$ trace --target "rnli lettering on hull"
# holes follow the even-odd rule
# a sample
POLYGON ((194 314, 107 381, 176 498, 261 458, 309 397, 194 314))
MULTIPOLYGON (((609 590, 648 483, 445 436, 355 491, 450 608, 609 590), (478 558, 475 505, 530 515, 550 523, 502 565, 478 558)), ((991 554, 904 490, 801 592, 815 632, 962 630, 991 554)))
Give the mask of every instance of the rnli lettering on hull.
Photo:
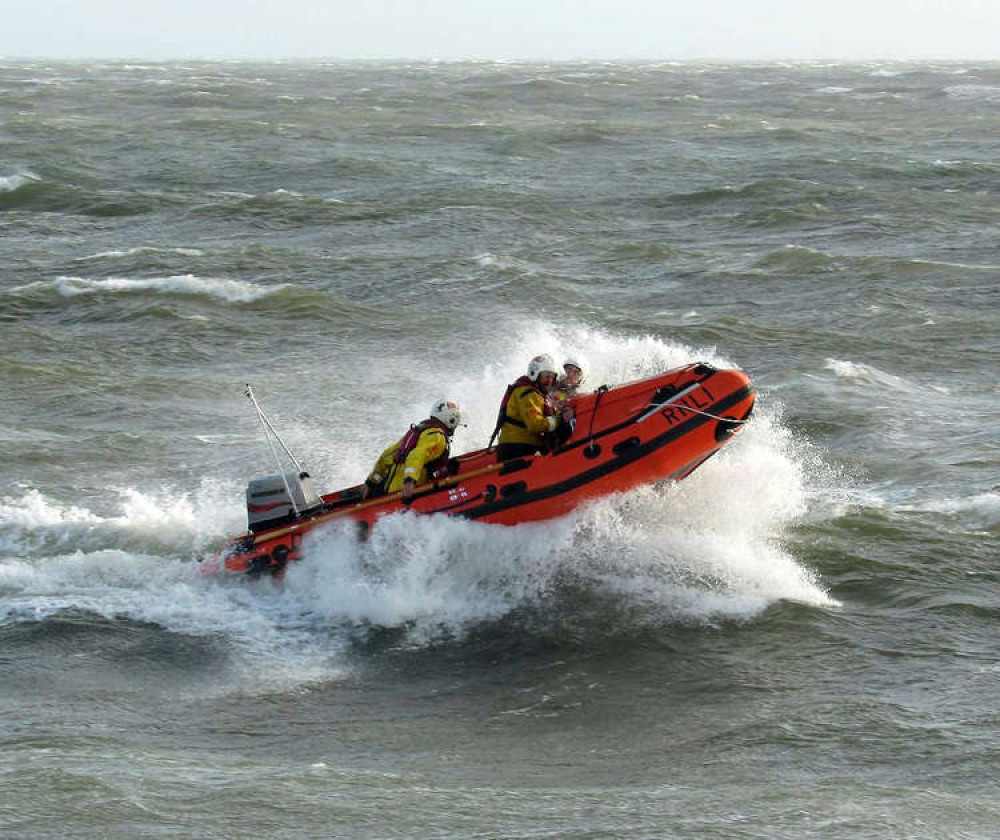
POLYGON ((694 412, 703 411, 710 407, 715 399, 708 387, 702 382, 696 382, 674 395, 665 402, 655 404, 637 419, 636 423, 642 423, 659 412, 671 426, 690 418, 694 412), (708 399, 701 403, 695 393, 699 388, 704 392, 708 399), (685 411, 684 406, 692 410, 685 411))
POLYGON ((707 400, 700 401, 698 391, 693 391, 682 398, 673 400, 659 412, 671 426, 690 418, 692 411, 686 411, 684 407, 697 411, 704 412, 712 405, 714 398, 709 390, 704 384, 700 384, 700 388, 707 396, 707 400))

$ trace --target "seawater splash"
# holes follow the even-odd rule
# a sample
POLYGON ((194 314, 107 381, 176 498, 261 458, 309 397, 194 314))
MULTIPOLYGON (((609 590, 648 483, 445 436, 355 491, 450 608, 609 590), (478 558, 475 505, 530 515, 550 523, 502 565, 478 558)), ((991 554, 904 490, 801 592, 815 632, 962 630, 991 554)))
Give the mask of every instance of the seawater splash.
POLYGON ((47 496, 35 489, 29 489, 20 495, 0 497, 0 554, 16 557, 43 557, 54 552, 76 551, 87 552, 118 549, 170 556, 192 556, 245 526, 238 488, 225 482, 204 479, 196 489, 184 493, 171 490, 140 490, 131 487, 111 488, 99 499, 66 503, 47 496))
POLYGON ((0 551, 5 555, 20 556, 43 544, 70 541, 100 522, 101 518, 83 507, 75 505, 63 505, 45 498, 39 491, 33 489, 18 497, 6 497, 0 500, 0 551))
MULTIPOLYGON (((653 336, 619 336, 578 323, 557 324, 543 319, 520 319, 515 322, 499 324, 486 342, 480 332, 450 341, 434 364, 414 365, 411 358, 387 347, 383 355, 370 355, 363 371, 366 381, 350 387, 366 390, 365 395, 331 416, 329 434, 293 418, 289 424, 282 423, 282 433, 292 449, 301 456, 321 487, 332 487, 361 481, 384 448, 399 438, 411 424, 425 418, 431 405, 443 396, 457 399, 463 410, 463 427, 457 431, 451 448, 459 453, 486 447, 494 428, 499 404, 506 387, 524 373, 532 356, 548 352, 559 366, 566 357, 576 357, 585 367, 584 389, 596 390, 600 385, 617 385, 700 360, 720 367, 735 367, 712 347, 695 348, 653 336)), ((324 404, 342 400, 342 388, 328 394, 310 392, 306 398, 324 404)), ((266 406, 285 397, 272 391, 261 397, 266 406)))
POLYGON ((808 516, 823 516, 817 506, 820 495, 833 505, 835 475, 815 471, 815 454, 766 414, 753 422, 726 448, 682 483, 658 487, 643 487, 596 510, 599 520, 615 524, 597 529, 590 552, 614 559, 604 578, 609 585, 647 604, 647 619, 704 623, 749 620, 782 599, 823 607, 836 606, 812 572, 804 567, 781 545, 787 528, 808 516))
POLYGON ((192 556, 245 527, 237 487, 207 483, 189 496, 124 488, 116 491, 112 510, 97 513, 82 503, 68 506, 32 490, 21 496, 0 500, 0 625, 34 623, 91 615, 109 622, 143 622, 169 632, 193 637, 224 640, 227 657, 217 680, 198 693, 258 692, 281 691, 317 681, 341 678, 350 673, 337 653, 348 641, 331 635, 293 600, 287 599, 283 586, 271 581, 236 584, 204 575, 192 556))
MULTIPOLYGON (((353 528, 338 526, 316 532, 307 541, 305 559, 288 570, 286 595, 323 621, 404 628, 411 643, 461 635, 474 627, 523 610, 563 618, 580 609, 580 591, 593 609, 608 598, 642 604, 640 623, 739 621, 749 619, 782 598, 822 606, 835 605, 812 575, 780 546, 785 529, 802 518, 837 514, 837 476, 821 467, 821 456, 782 425, 779 408, 764 401, 755 419, 733 443, 680 485, 642 488, 595 504, 557 521, 508 528, 445 519, 396 516, 383 519, 366 544, 355 541, 353 528)), ((500 330, 488 345, 462 348, 468 362, 461 369, 407 368, 413 399, 368 412, 359 428, 350 428, 318 458, 360 480, 382 448, 423 415, 434 398, 446 394, 460 400, 468 426, 459 430, 454 447, 460 452, 485 445, 493 428, 497 403, 506 385, 520 376, 533 354, 547 351, 559 362, 569 355, 580 359, 586 370, 586 388, 618 384, 699 360, 721 367, 734 366, 711 346, 697 349, 653 336, 617 336, 579 324, 558 325, 538 319, 500 330)), ((371 367, 398 382, 399 360, 387 357, 371 367)))
POLYGON ((498 405, 507 385, 523 375, 531 358, 540 353, 550 354, 559 367, 568 356, 577 359, 584 367, 584 389, 596 390, 601 385, 615 386, 700 360, 719 367, 734 367, 732 362, 720 356, 714 347, 695 348, 653 336, 618 336, 577 323, 557 324, 541 319, 500 325, 488 343, 476 341, 459 349, 463 360, 454 360, 452 369, 443 370, 441 365, 415 368, 408 359, 388 358, 372 365, 373 370, 385 370, 386 379, 398 383, 403 373, 414 382, 410 390, 414 398, 401 400, 392 390, 385 412, 378 415, 392 424, 384 433, 398 436, 397 429, 425 416, 430 404, 442 394, 456 397, 463 407, 464 421, 468 426, 456 434, 456 446, 462 451, 478 448, 486 444, 494 427, 498 405))
POLYGON ((505 527, 442 518, 418 517, 405 513, 385 518, 373 531, 368 541, 359 544, 350 528, 341 526, 318 532, 306 543, 304 560, 290 569, 286 577, 289 596, 299 601, 303 608, 328 620, 383 627, 408 627, 411 642, 420 643, 445 635, 460 635, 471 627, 506 616, 513 609, 538 603, 550 589, 560 570, 560 555, 571 547, 576 523, 572 517, 550 523, 505 527))
POLYGON ((232 586, 196 573, 193 563, 117 550, 52 554, 42 562, 6 559, 0 563, 0 625, 94 616, 109 622, 139 622, 156 625, 164 631, 196 638, 224 640, 227 656, 212 684, 198 689, 197 694, 250 694, 293 689, 312 682, 342 679, 351 673, 340 653, 348 639, 331 635, 310 616, 304 616, 295 602, 287 600, 283 588, 268 581, 258 586, 232 586))
POLYGON ((545 621, 580 620, 580 613, 593 613, 598 628, 609 602, 628 603, 629 626, 617 628, 623 633, 676 622, 699 624, 749 620, 781 599, 819 606, 836 606, 816 579, 779 545, 783 530, 803 516, 817 488, 809 488, 807 461, 797 442, 775 422, 765 418, 682 484, 644 487, 600 501, 559 520, 508 527, 402 514, 383 519, 366 543, 358 543, 351 528, 340 525, 314 533, 305 544, 305 558, 287 572, 288 595, 323 620, 405 628, 412 644, 458 636, 483 623, 498 620, 516 610, 547 617, 545 621))

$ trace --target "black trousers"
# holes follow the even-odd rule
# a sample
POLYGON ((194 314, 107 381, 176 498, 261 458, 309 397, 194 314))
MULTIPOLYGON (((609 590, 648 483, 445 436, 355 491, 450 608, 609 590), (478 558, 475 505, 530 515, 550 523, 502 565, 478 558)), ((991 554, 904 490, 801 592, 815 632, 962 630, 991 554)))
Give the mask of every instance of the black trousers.
POLYGON ((541 451, 539 446, 533 444, 517 443, 512 444, 499 444, 497 451, 498 455, 498 461, 504 461, 521 457, 532 456, 541 451))

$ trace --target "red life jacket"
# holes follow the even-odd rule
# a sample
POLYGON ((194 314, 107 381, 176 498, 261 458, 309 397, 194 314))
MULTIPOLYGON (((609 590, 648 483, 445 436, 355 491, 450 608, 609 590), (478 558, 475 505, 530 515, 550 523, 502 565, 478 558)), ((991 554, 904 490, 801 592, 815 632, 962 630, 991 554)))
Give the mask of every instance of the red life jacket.
MULTIPOLYGON (((445 449, 441 456, 424 465, 429 477, 436 478, 442 470, 446 470, 450 452, 450 447, 446 427, 439 421, 432 417, 416 425, 412 425, 400 440, 398 448, 394 456, 394 463, 397 467, 405 462, 408 456, 416 446, 423 432, 432 428, 440 429, 445 435, 446 444, 445 449)), ((394 468, 390 473, 390 478, 395 472, 394 468)), ((388 478, 385 485, 388 486, 388 478)))
POLYGON ((399 441, 398 447, 393 459, 395 464, 399 465, 405 462, 406 458, 416 445, 422 432, 427 428, 424 422, 416 425, 411 425, 409 429, 399 441))
POLYGON ((511 396, 514 390, 521 387, 528 387, 532 388, 542 395, 544 400, 543 412, 544 416, 551 416, 554 412, 548 398, 535 383, 528 376, 522 376, 513 383, 508 385, 498 411, 497 422, 487 448, 491 448, 505 422, 525 429, 525 424, 521 421, 510 417, 506 410, 511 396))

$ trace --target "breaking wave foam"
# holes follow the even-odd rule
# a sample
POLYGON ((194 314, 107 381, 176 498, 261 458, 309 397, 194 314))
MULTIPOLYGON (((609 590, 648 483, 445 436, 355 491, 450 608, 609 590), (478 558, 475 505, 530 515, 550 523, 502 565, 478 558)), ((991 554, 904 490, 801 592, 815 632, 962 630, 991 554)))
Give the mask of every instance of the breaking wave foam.
POLYGON ((352 529, 339 526, 314 533, 305 545, 305 559, 288 570, 287 594, 300 602, 302 610, 328 620, 407 628, 408 638, 417 645, 435 637, 460 636, 473 626, 524 610, 554 621, 595 619, 595 627, 605 626, 599 615, 610 601, 628 605, 633 627, 623 626, 621 632, 676 622, 699 624, 750 620, 781 599, 825 607, 836 606, 813 575, 782 548, 779 541, 787 527, 815 508, 830 488, 810 487, 817 474, 811 453, 775 420, 766 417, 755 421, 726 449, 682 484, 642 488, 601 501, 560 520, 511 528, 404 514, 383 519, 366 544, 356 543, 352 529))
POLYGON ((947 96, 957 99, 964 100, 981 101, 991 103, 1000 103, 1000 87, 991 85, 973 84, 962 84, 945 87, 944 92, 947 96))
POLYGON ((169 295, 196 295, 212 297, 230 303, 249 303, 279 292, 286 285, 262 286, 250 282, 223 278, 204 278, 188 274, 159 278, 122 278, 110 277, 99 280, 76 277, 63 276, 51 281, 42 281, 15 288, 11 292, 23 292, 43 288, 52 288, 60 295, 66 297, 100 294, 120 294, 151 293, 169 295))
POLYGON ((44 621, 82 613, 98 616, 110 622, 133 621, 153 624, 168 632, 203 638, 225 639, 228 651, 224 672, 203 693, 252 693, 293 688, 305 683, 341 678, 351 673, 337 653, 347 640, 331 637, 284 595, 283 588, 266 581, 261 586, 238 586, 204 575, 191 557, 245 527, 237 487, 205 485, 191 497, 120 489, 117 509, 111 514, 98 514, 81 505, 64 505, 31 490, 20 498, 0 500, 0 625, 44 621))
POLYGON ((142 491, 132 488, 110 490, 112 510, 99 513, 87 508, 85 503, 66 503, 47 497, 36 489, 28 489, 21 497, 0 497, 0 552, 11 557, 36 557, 63 551, 131 550, 177 556, 192 556, 244 525, 238 502, 238 488, 223 482, 203 481, 198 489, 189 494, 166 491, 142 491))
POLYGON ((199 249, 175 247, 141 246, 120 250, 116 249, 99 252, 78 258, 81 261, 85 261, 110 258, 122 258, 145 254, 165 254, 189 257, 198 257, 203 256, 205 252, 199 249))
POLYGON ((975 528, 994 529, 1000 526, 1000 492, 994 490, 966 497, 944 499, 917 504, 911 503, 897 506, 898 510, 938 513, 968 521, 975 528))
POLYGON ((30 172, 24 172, 12 175, 4 176, 0 176, 0 193, 12 193, 29 184, 36 183, 42 179, 30 172))
POLYGON ((887 373, 873 366, 866 364, 830 358, 826 360, 825 367, 841 378, 857 380, 866 383, 898 391, 915 392, 925 390, 930 390, 942 394, 949 394, 948 389, 941 386, 929 385, 920 385, 901 377, 887 373))

